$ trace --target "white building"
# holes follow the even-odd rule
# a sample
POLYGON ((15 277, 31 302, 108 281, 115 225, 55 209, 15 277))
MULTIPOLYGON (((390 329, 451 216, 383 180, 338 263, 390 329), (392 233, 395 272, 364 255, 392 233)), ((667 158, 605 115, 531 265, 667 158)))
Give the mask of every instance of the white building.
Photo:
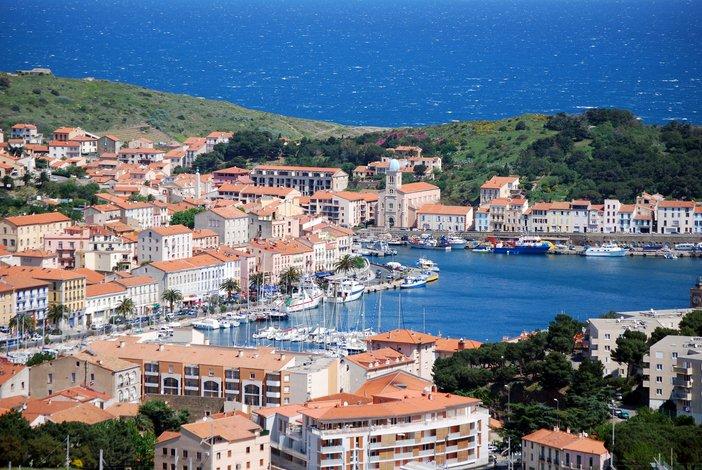
POLYGON ((137 258, 139 263, 154 261, 167 261, 192 257, 193 253, 193 235, 192 230, 182 225, 171 225, 173 226, 149 228, 140 232, 138 236, 137 253, 137 258))
POLYGON ((274 165, 257 165, 251 172, 250 176, 256 186, 262 186, 294 188, 304 195, 309 196, 320 190, 343 191, 348 187, 348 174, 339 168, 329 167, 317 167, 274 165))
POLYGON ((656 207, 656 215, 657 233, 668 234, 686 234, 693 233, 694 229, 695 208, 696 206, 694 201, 686 201, 672 200, 670 201, 660 201, 656 207))
POLYGON ((209 229, 218 234, 220 243, 230 246, 238 246, 246 244, 249 238, 249 219, 246 213, 233 207, 217 207, 201 212, 195 215, 195 229, 209 229))
POLYGON ((102 283, 87 285, 85 289, 85 312, 88 324, 101 326, 109 323, 111 317, 116 314, 116 310, 123 300, 127 298, 127 289, 123 286, 114 282, 102 283))
POLYGON ((439 204, 426 204, 417 211, 417 228, 424 230, 465 232, 471 229, 473 222, 473 210, 471 206, 454 206, 439 204))

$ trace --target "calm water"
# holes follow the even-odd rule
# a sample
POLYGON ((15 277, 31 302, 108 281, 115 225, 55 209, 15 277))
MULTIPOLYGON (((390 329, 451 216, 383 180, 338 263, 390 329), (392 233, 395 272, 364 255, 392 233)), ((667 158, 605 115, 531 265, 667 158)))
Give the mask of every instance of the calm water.
MULTIPOLYGON (((395 328, 400 324, 405 327, 443 335, 481 340, 498 340, 505 336, 518 335, 521 331, 544 328, 558 312, 566 312, 582 320, 613 310, 636 310, 687 307, 689 302, 689 289, 702 272, 702 260, 683 259, 671 260, 648 258, 595 259, 576 256, 516 256, 477 254, 466 251, 446 253, 402 248, 395 260, 413 266, 419 256, 431 258, 440 265, 440 280, 421 288, 383 292, 381 313, 378 321, 378 294, 365 294, 365 326, 376 329, 379 321, 383 330, 395 328)), ((325 319, 328 327, 337 324, 343 329, 361 326, 362 301, 344 305, 335 315, 330 309, 296 313, 286 325, 305 324, 318 325, 325 319)), ((223 344, 234 343, 243 344, 247 333, 246 326, 223 333, 209 333, 213 342, 223 344)))
POLYGON ((631 109, 648 121, 659 122, 675 118, 699 122, 702 109, 702 2, 695 0, 311 0, 167 0, 0 0, 1 68, 7 70, 46 65, 60 75, 75 77, 91 76, 139 84, 161 90, 229 100, 248 107, 296 116, 356 124, 392 125, 436 123, 459 119, 492 118, 531 112, 578 111, 587 106, 616 106, 631 109))

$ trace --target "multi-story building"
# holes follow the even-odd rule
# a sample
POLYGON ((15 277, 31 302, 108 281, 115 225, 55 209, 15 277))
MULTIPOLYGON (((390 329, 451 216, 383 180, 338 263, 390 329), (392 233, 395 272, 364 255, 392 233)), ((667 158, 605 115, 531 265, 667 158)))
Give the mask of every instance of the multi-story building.
POLYGON ((234 134, 231 132, 217 131, 213 131, 206 136, 206 152, 211 152, 216 144, 225 144, 229 142, 229 140, 233 138, 234 134))
POLYGON ((440 190, 437 186, 424 182, 417 182, 403 185, 399 161, 392 159, 386 175, 385 190, 379 195, 377 226, 388 228, 398 227, 403 228, 413 228, 416 223, 417 211, 426 204, 437 204, 440 199, 440 190))
POLYGON ((690 338, 683 346, 677 356, 677 364, 674 370, 676 371, 675 385, 672 398, 676 406, 676 412, 677 416, 691 416, 694 420, 696 424, 702 424, 702 338, 699 337, 690 338))
POLYGON ((603 441, 593 439, 584 434, 574 434, 558 430, 541 429, 522 437, 522 470, 533 470, 548 469, 552 470, 571 469, 605 470, 610 469, 611 457, 605 446, 603 441))
POLYGON ((53 140, 48 143, 49 155, 50 159, 58 159, 62 160, 80 157, 80 153, 81 147, 80 143, 72 140, 66 141, 59 141, 53 140))
POLYGON ((668 234, 686 234, 693 233, 694 229, 694 215, 696 206, 694 201, 665 200, 657 203, 655 215, 656 219, 657 233, 668 234))
POLYGON ((270 276, 270 282, 278 282, 280 274, 293 267, 303 274, 313 274, 315 270, 315 262, 314 251, 312 247, 295 239, 287 240, 252 240, 247 246, 247 252, 255 256, 258 269, 267 276, 270 276))
POLYGON ((3 296, 2 307, 3 314, 0 320, 0 325, 7 326, 11 318, 16 315, 30 317, 37 321, 45 318, 48 305, 48 300, 49 282, 24 276, 14 275, 2 275, 3 296), (7 305, 8 295, 11 300, 11 304, 7 305), (7 291, 7 286, 11 287, 11 291, 7 291))
POLYGON ((694 233, 702 233, 702 204, 698 204, 695 206, 694 217, 694 227, 693 229, 694 233))
POLYGON ((240 246, 246 244, 249 239, 249 218, 246 213, 234 207, 216 207, 199 213, 195 215, 195 229, 208 229, 213 231, 218 235, 220 243, 229 246, 240 246))
MULTIPOLYGON (((309 393, 312 399, 322 396, 331 388, 314 386, 321 380, 314 377, 320 369, 326 368, 327 372, 321 375, 326 381, 337 381, 338 360, 324 362, 324 358, 312 359, 315 355, 278 352, 270 348, 237 348, 196 345, 185 345, 138 342, 137 337, 122 337, 117 340, 98 341, 91 343, 91 347, 97 354, 120 358, 138 365, 142 368, 144 394, 165 394, 223 398, 253 407, 264 407, 277 406, 293 403, 292 396, 305 396, 309 393), (316 362, 309 375, 305 370, 305 366, 316 362), (292 376, 296 373, 300 374, 297 379, 292 376)), ((332 387, 334 394, 339 390, 332 387)))
POLYGON ((683 389, 686 381, 684 377, 680 378, 677 374, 686 372, 683 367, 679 367, 679 358, 685 356, 690 352, 702 354, 702 338, 696 337, 673 335, 668 335, 650 347, 649 352, 643 357, 644 367, 643 373, 644 375, 643 386, 649 390, 649 408, 658 409, 668 400, 677 400, 679 395, 683 400, 686 393, 683 389))
POLYGON ((325 191, 316 191, 306 202, 306 213, 313 215, 323 215, 330 221, 336 224, 347 227, 355 227, 375 220, 378 200, 378 195, 374 193, 342 191, 337 192, 325 191))
POLYGON ((127 289, 121 284, 114 282, 107 282, 93 284, 86 286, 85 313, 87 318, 86 323, 90 325, 101 326, 109 323, 111 318, 116 315, 117 308, 127 297, 127 289))
POLYGON ((588 353, 590 357, 598 359, 604 366, 604 375, 626 376, 628 372, 626 365, 617 362, 612 359, 612 353, 617 348, 616 341, 626 330, 639 331, 649 336, 658 327, 664 328, 677 329, 680 322, 689 309, 618 312, 618 318, 592 318, 587 321, 586 336, 588 343, 588 353))
POLYGON ((127 298, 132 299, 134 306, 134 315, 140 316, 149 315, 160 301, 159 290, 159 284, 154 278, 145 275, 143 276, 130 275, 126 276, 121 276, 114 280, 114 283, 121 285, 127 290, 127 298))
POLYGON ((44 235, 44 250, 56 253, 60 267, 71 269, 76 268, 76 252, 80 251, 84 252, 89 246, 93 230, 89 227, 84 227, 74 226, 66 228, 63 232, 53 233, 48 233, 44 235))
POLYGON ((235 184, 235 183, 244 184, 250 184, 251 182, 249 176, 250 172, 246 169, 233 166, 225 169, 215 170, 212 172, 213 180, 216 185, 220 185, 224 183, 235 184))
POLYGON ((471 206, 454 206, 439 204, 426 204, 417 211, 417 227, 424 230, 464 232, 472 229, 473 219, 473 210, 471 206))
POLYGON ((114 402, 139 402, 141 397, 142 389, 141 381, 142 377, 138 364, 112 356, 98 354, 91 349, 68 356, 60 356, 52 360, 31 367, 29 377, 30 397, 41 398, 52 395, 56 391, 78 386, 104 393, 111 398, 108 405, 114 402))
POLYGON ((254 414, 259 422, 271 435, 271 462, 280 468, 335 469, 435 468, 449 468, 464 469, 486 466, 488 462, 488 413, 477 399, 437 392, 430 383, 403 372, 396 372, 372 379, 352 394, 346 393, 320 398, 301 405, 291 405, 280 408, 255 410, 254 414))
POLYGON ((25 144, 40 144, 43 140, 43 135, 38 132, 36 125, 32 124, 24 123, 18 123, 12 126, 10 136, 11 139, 22 139, 25 144))
POLYGON ((196 229, 192 231, 193 246, 193 250, 203 250, 217 247, 220 245, 219 236, 216 232, 210 229, 196 229))
POLYGON ((107 154, 117 154, 121 150, 123 143, 121 139, 113 135, 108 134, 99 138, 97 142, 97 150, 100 155, 107 154))
POLYGON ((393 372, 401 371, 410 372, 414 369, 414 360, 391 348, 384 348, 346 356, 342 358, 340 366, 342 371, 340 389, 341 392, 351 392, 357 390, 368 380, 393 372))
POLYGON ((217 190, 217 198, 232 200, 245 204, 258 201, 263 198, 269 198, 273 197, 295 202, 302 196, 301 192, 294 188, 280 187, 255 186, 251 184, 231 183, 222 183, 217 190))
POLYGON ((162 150, 151 148, 121 148, 118 153, 118 161, 124 163, 148 165, 154 163, 162 162, 165 158, 165 152, 162 150))
POLYGON ((8 251, 13 252, 22 251, 30 249, 35 250, 39 250, 44 248, 44 235, 51 233, 61 232, 72 225, 71 219, 60 212, 51 212, 51 213, 6 217, 0 221, 0 239, 8 251))
POLYGON ((212 256, 203 253, 189 258, 170 261, 162 261, 154 262, 140 266, 131 272, 136 275, 148 275, 159 283, 159 296, 166 290, 177 290, 181 292, 185 303, 200 302, 220 293, 220 285, 225 279, 225 271, 223 262, 212 256))
POLYGON ((62 142, 71 141, 75 137, 83 135, 86 135, 86 132, 82 129, 78 127, 61 127, 54 130, 52 136, 53 140, 62 142))
POLYGON ((158 437, 154 454, 154 470, 190 469, 209 470, 245 470, 268 470, 270 466, 270 435, 262 432, 262 428, 248 419, 244 414, 233 413, 208 417, 201 421, 181 426, 179 432, 166 431, 158 437))
POLYGON ((293 188, 299 191, 302 195, 309 196, 320 190, 343 191, 348 187, 348 174, 339 168, 327 167, 316 167, 273 165, 257 165, 251 172, 250 176, 256 186, 280 187, 293 188))
POLYGON ((499 176, 494 176, 480 186, 480 205, 486 204, 496 198, 507 198, 516 197, 521 194, 519 186, 520 182, 518 176, 507 176, 503 177, 499 176))
POLYGON ((389 348, 399 352, 413 361, 413 365, 410 372, 427 380, 431 380, 432 376, 433 367, 436 357, 436 347, 437 337, 423 333, 405 329, 398 329, 377 334, 365 339, 368 347, 368 351, 373 351, 382 350, 389 348))
POLYGON ((165 227, 155 227, 146 229, 140 232, 138 236, 137 251, 137 259, 139 263, 155 261, 168 261, 192 257, 193 253, 193 234, 191 229, 182 225, 173 225, 165 227))
POLYGON ((15 315, 15 311, 14 290, 13 286, 0 279, 0 326, 7 327, 12 319, 15 315))
POLYGON ((110 234, 96 233, 91 236, 89 244, 82 252, 76 252, 76 267, 84 267, 94 271, 105 273, 112 272, 116 270, 125 270, 130 269, 135 263, 135 243, 120 236, 110 234))
POLYGON ((28 396, 30 388, 29 375, 29 367, 23 364, 16 364, 3 357, 0 357, 0 399, 19 396, 28 396))

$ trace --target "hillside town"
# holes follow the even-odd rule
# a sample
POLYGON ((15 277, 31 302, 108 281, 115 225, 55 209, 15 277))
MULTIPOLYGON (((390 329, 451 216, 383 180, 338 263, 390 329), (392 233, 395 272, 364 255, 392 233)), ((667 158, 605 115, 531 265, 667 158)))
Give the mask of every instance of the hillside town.
MULTIPOLYGON (((371 227, 389 231, 403 229, 460 234, 475 232, 526 234, 625 234, 702 235, 702 204, 643 192, 635 201, 529 201, 517 175, 494 176, 482 184, 477 206, 443 205, 440 188, 432 183, 434 173, 442 170, 441 156, 425 156, 420 147, 400 146, 388 149, 394 156, 357 167, 350 175, 340 168, 285 165, 282 161, 201 173, 192 163, 234 137, 232 132, 215 131, 176 143, 96 134, 77 127, 60 127, 44 137, 33 123, 19 123, 0 135, 0 177, 6 190, 18 190, 38 180, 97 184, 96 203, 59 211, 72 201, 39 197, 32 203, 47 208, 40 213, 9 215, 0 220, 0 323, 4 356, 0 360, 0 414, 19 415, 33 430, 49 423, 79 422, 88 425, 135 418, 155 399, 176 410, 187 410, 187 419, 156 434, 152 457, 154 470, 199 469, 467 469, 499 465, 529 469, 560 468, 613 469, 611 444, 582 430, 550 421, 512 438, 512 389, 500 390, 508 404, 465 393, 467 388, 446 389, 436 378, 437 367, 466 359, 484 347, 480 340, 439 336, 403 327, 378 332, 364 326, 348 332, 333 331, 325 324, 298 325, 289 332, 273 326, 275 320, 325 303, 342 304, 358 299, 365 289, 405 288, 409 279, 386 277, 383 268, 360 256, 355 229, 371 227), (285 349, 274 343, 211 345, 203 331, 245 327, 257 321, 268 326, 256 339, 287 340, 285 349)), ((567 335, 563 353, 576 369, 582 360, 601 363, 600 382, 606 376, 623 382, 639 368, 651 410, 671 405, 676 414, 702 424, 702 339, 683 328, 702 305, 702 282, 691 288, 690 309, 620 312, 606 318, 593 318, 567 335), (613 354, 634 331, 642 335, 646 354, 637 362, 613 354), (659 338, 660 328, 672 332, 659 338)), ((610 408, 612 426, 628 418, 621 401, 610 408)), ((540 333, 526 332, 503 343, 528 345, 540 333)), ((554 393, 553 400, 558 414, 565 397, 554 393)), ((489 361, 516 360, 499 354, 489 361)))

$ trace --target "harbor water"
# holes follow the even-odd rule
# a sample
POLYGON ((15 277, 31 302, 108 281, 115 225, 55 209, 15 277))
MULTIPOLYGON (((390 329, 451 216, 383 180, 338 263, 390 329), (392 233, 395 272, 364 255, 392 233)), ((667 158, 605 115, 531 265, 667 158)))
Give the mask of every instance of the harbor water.
MULTIPOLYGON (((379 263, 397 261, 407 266, 414 266, 420 256, 434 260, 440 267, 440 279, 423 287, 366 294, 358 301, 336 306, 330 304, 312 311, 293 313, 287 321, 277 322, 278 327, 308 326, 312 328, 323 326, 344 330, 371 328, 376 331, 404 327, 444 336, 468 338, 483 341, 494 341, 526 331, 545 328, 557 313, 566 312, 583 321, 610 311, 644 310, 688 307, 689 289, 702 272, 702 260, 686 258, 671 260, 645 257, 595 258, 576 256, 516 256, 472 253, 469 249, 452 252, 416 250, 398 247, 398 256, 374 259, 379 263)), ((239 328, 206 332, 212 344, 231 345, 274 344, 254 340, 250 337, 256 330, 269 326, 264 323, 243 323, 239 328)), ((302 348, 302 344, 282 343, 283 347, 302 348)))

